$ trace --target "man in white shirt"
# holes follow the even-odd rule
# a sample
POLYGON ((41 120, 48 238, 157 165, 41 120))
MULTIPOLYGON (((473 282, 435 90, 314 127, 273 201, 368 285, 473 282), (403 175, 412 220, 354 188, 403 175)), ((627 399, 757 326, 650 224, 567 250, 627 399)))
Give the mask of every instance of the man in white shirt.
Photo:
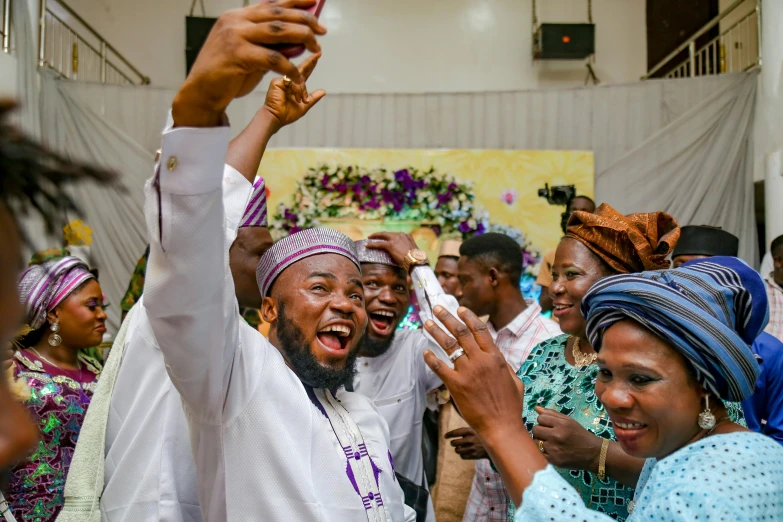
MULTIPOLYGON (((369 397, 387 421, 391 436, 391 452, 397 472, 418 486, 427 488, 422 451, 422 423, 427 404, 427 393, 439 387, 442 383, 424 361, 423 352, 429 349, 448 362, 448 356, 424 330, 399 331, 398 326, 408 311, 410 300, 409 273, 420 305, 420 315, 422 322, 433 318, 432 309, 439 304, 455 315, 458 308, 457 300, 444 292, 428 263, 426 254, 419 250, 411 235, 396 233, 383 233, 356 243, 362 270, 366 308, 369 320, 367 331, 360 346, 356 377, 353 382, 353 390, 369 397)), ((431 500, 427 498, 427 522, 436 521, 431 500)))
MULTIPOLYGON (((536 345, 561 333, 555 322, 541 316, 541 308, 535 301, 524 299, 519 286, 522 273, 522 255, 520 247, 513 239, 502 234, 489 233, 466 240, 460 248, 459 275, 461 287, 460 305, 465 306, 479 316, 489 315, 487 325, 492 336, 512 370, 516 372, 536 345)), ((473 484, 463 520, 467 522, 506 521, 510 500, 499 474, 492 470, 491 465, 482 446, 470 428, 462 428, 447 434, 446 438, 454 438, 452 444, 464 459, 477 460, 473 484)))
MULTIPOLYGON (((159 343, 152 329, 145 306, 137 306, 126 336, 124 353, 112 396, 106 434, 105 487, 101 500, 101 516, 105 522, 146 521, 199 522, 202 518, 196 488, 196 469, 181 398, 167 373, 159 343)), ((261 256, 272 243, 268 230, 265 186, 260 178, 251 186, 269 139, 281 128, 298 120, 323 96, 315 92, 310 103, 300 104, 286 97, 282 80, 274 80, 270 86, 266 101, 248 126, 229 144, 222 184, 226 243, 219 245, 221 254, 228 254, 231 272, 226 281, 240 306, 260 308, 261 298, 255 279, 255 269, 261 256)), ((314 54, 300 66, 303 77, 308 78, 320 57, 314 54)), ((232 308, 227 313, 237 314, 232 308)))
POLYGON ((161 162, 153 179, 146 185, 146 214, 151 246, 143 304, 162 351, 169 376, 182 397, 198 474, 197 488, 205 519, 212 522, 253 520, 362 522, 414 520, 416 514, 405 508, 390 458, 388 425, 366 396, 345 391, 339 386, 352 379, 357 346, 366 324, 361 276, 353 243, 344 234, 321 229, 300 232, 279 241, 264 254, 256 272, 264 320, 270 324, 269 341, 240 319, 225 251, 224 211, 220 183, 230 133, 225 124, 225 108, 236 97, 252 89, 268 69, 288 75, 286 96, 304 104, 309 101, 300 72, 281 54, 262 45, 284 41, 304 44, 312 53, 321 50, 314 36, 326 31, 313 17, 299 10, 313 6, 313 0, 277 0, 273 6, 262 4, 231 11, 218 19, 189 76, 174 99, 172 111, 174 126, 163 133, 161 162), (271 16, 286 21, 274 24, 276 41, 262 36, 271 16))

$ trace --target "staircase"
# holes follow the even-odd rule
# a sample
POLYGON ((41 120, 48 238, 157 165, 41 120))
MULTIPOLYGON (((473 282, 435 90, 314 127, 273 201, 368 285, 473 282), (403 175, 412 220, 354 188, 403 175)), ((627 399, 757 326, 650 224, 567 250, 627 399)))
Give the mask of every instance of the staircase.
MULTIPOLYGON (((39 66, 54 70, 62 77, 70 80, 110 84, 133 85, 148 85, 151 80, 135 67, 104 38, 62 0, 39 0, 38 47, 38 56, 39 66)), ((0 36, 2 40, 2 50, 12 55, 15 49, 11 19, 11 0, 0 0, 1 14, 0 36)))
POLYGON ((737 0, 684 42, 650 70, 642 79, 661 78, 684 78, 747 71, 761 65, 760 47, 761 35, 761 0, 737 0), (719 34, 705 43, 704 36, 712 32, 719 34))

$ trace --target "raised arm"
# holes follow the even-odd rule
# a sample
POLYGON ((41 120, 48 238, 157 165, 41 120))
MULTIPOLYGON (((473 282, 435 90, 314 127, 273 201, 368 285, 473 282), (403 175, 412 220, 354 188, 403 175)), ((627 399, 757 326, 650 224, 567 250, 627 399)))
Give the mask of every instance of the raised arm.
POLYGON ((175 97, 172 108, 173 126, 164 131, 160 164, 146 188, 146 214, 151 247, 143 301, 173 381, 191 410, 204 419, 219 420, 228 384, 226 375, 235 357, 238 318, 225 314, 225 282, 229 273, 221 186, 229 141, 229 130, 226 124, 225 109, 232 100, 251 91, 269 70, 288 75, 294 81, 288 89, 291 97, 299 103, 308 103, 301 72, 279 53, 265 48, 263 44, 286 43, 304 44, 312 53, 321 51, 314 36, 326 32, 314 18, 300 11, 314 4, 314 0, 278 0, 273 8, 265 3, 227 12, 217 21, 187 79, 175 97))
MULTIPOLYGON (((231 141, 229 145, 226 163, 238 171, 252 183, 256 175, 265 150, 271 137, 283 127, 295 122, 302 117, 326 94, 322 89, 310 94, 309 101, 302 103, 296 103, 288 93, 282 79, 278 78, 271 82, 264 105, 259 110, 245 129, 231 141)), ((307 58, 298 68, 303 78, 307 81, 315 68, 322 54, 316 53, 307 58)))

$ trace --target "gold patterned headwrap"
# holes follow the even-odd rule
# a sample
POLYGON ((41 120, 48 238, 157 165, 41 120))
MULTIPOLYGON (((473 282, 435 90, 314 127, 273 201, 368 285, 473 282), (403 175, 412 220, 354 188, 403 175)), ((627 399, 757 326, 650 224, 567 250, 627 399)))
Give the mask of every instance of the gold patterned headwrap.
POLYGON ((680 236, 680 228, 676 220, 669 214, 663 212, 623 215, 604 202, 593 214, 580 211, 574 212, 568 223, 566 237, 579 241, 605 262, 617 273, 634 273, 652 270, 668 269, 670 265, 668 258, 680 236))

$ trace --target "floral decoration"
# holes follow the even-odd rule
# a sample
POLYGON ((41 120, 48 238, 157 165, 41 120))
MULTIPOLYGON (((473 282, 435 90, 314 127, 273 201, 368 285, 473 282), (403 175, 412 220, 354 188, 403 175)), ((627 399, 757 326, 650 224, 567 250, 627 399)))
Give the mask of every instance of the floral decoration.
POLYGON ((280 238, 303 229, 319 226, 319 219, 326 218, 407 221, 415 221, 430 227, 439 235, 456 235, 465 238, 490 231, 503 233, 512 237, 519 243, 524 255, 524 266, 526 274, 535 276, 540 258, 538 252, 532 251, 522 231, 518 228, 490 223, 488 211, 476 203, 471 183, 460 182, 453 176, 439 172, 432 168, 423 171, 412 167, 394 170, 381 167, 372 169, 356 166, 322 166, 310 169, 297 184, 293 205, 279 204, 277 215, 269 222, 273 235, 280 238))
POLYGON ((384 168, 366 169, 358 166, 334 167, 323 165, 317 168, 311 168, 298 184, 292 207, 281 205, 271 227, 280 236, 318 225, 318 218, 345 218, 375 220, 384 218, 399 221, 417 221, 431 226, 441 233, 458 232, 465 236, 485 233, 489 224, 489 215, 482 207, 475 205, 471 184, 458 182, 454 177, 436 172, 434 168, 422 171, 411 167, 395 171, 384 168))

